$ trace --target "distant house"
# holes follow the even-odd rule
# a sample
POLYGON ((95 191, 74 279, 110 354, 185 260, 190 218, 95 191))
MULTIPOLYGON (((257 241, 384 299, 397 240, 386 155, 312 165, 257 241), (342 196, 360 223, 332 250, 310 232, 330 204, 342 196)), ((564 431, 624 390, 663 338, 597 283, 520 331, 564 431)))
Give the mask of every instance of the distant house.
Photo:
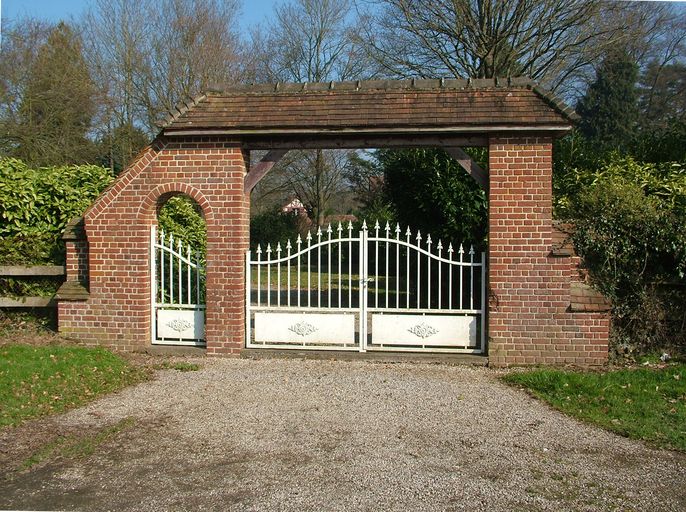
POLYGON ((307 211, 302 202, 298 198, 293 198, 292 200, 282 207, 282 213, 289 213, 299 217, 307 217, 307 211))

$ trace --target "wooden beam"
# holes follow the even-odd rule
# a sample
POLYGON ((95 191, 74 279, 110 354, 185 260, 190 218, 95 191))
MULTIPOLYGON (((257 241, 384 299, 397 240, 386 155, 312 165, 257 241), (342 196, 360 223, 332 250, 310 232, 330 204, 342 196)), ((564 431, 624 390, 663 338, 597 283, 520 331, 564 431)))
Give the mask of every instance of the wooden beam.
POLYGON ((11 276, 20 276, 24 277, 29 276, 34 276, 38 277, 47 276, 65 276, 65 270, 64 266, 0 266, 0 276, 6 277, 11 276))
POLYGON ((394 148, 463 146, 488 146, 488 137, 484 135, 454 135, 416 134, 380 135, 370 135, 362 134, 352 135, 345 135, 319 136, 315 135, 309 136, 243 136, 243 147, 248 150, 281 149, 361 149, 394 148))
POLYGON ((272 168, 288 151, 288 149, 271 149, 260 161, 251 167, 244 180, 244 194, 249 195, 254 188, 259 182, 272 168))
POLYGON ((489 177, 487 172, 483 169, 467 154, 463 151, 461 147, 450 146, 448 147, 444 147, 445 151, 455 159, 474 179, 484 190, 488 191, 489 187, 489 177))

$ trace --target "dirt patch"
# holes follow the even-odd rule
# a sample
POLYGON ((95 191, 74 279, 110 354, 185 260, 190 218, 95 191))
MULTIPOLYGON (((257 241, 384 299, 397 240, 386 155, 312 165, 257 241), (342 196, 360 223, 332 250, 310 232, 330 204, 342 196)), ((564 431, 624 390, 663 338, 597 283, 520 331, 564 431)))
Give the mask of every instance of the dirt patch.
POLYGON ((327 361, 202 359, 200 371, 161 370, 157 378, 63 415, 28 424, 0 435, 4 461, 15 463, 56 432, 87 432, 93 434, 130 416, 136 423, 110 437, 86 457, 58 458, 0 481, 0 508, 26 509, 97 510, 380 510, 685 510, 686 455, 649 447, 576 422, 500 382, 488 369, 419 364, 390 364, 327 361))

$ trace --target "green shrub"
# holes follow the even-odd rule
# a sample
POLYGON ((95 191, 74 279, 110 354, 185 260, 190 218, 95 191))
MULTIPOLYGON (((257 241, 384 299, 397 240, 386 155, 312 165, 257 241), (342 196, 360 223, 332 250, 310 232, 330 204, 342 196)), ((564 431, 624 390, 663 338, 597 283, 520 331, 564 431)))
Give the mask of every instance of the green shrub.
MULTIPOLYGON (((487 230, 487 197, 485 192, 467 172, 449 155, 441 149, 428 148, 407 150, 383 150, 376 153, 379 163, 384 172, 385 192, 392 207, 391 211, 404 230, 409 225, 415 234, 418 229, 423 235, 430 234, 434 240, 441 239, 445 242, 457 242, 472 243, 480 247, 485 245, 487 230)), ((483 165, 487 154, 483 151, 476 151, 472 156, 483 165)))
POLYGON ((172 234, 176 240, 181 239, 200 254, 203 261, 206 254, 206 249, 207 231, 205 219, 202 215, 202 211, 198 203, 189 197, 184 195, 178 195, 172 197, 166 201, 159 211, 158 216, 158 228, 168 234, 172 234))
POLYGON ((638 164, 629 158, 604 166, 574 199, 573 208, 577 230, 574 236, 575 246, 584 260, 594 285, 613 300, 613 346, 621 352, 628 350, 649 350, 668 346, 684 348, 686 344, 686 327, 683 320, 686 316, 686 214, 684 199, 686 192, 685 174, 681 165, 656 166, 652 164, 638 164))
POLYGON ((269 244, 276 245, 279 241, 283 244, 289 239, 294 242, 299 233, 298 228, 298 217, 293 214, 283 213, 278 209, 258 214, 251 218, 250 223, 250 246, 253 251, 259 243, 263 249, 269 244))
POLYGON ((17 264, 64 263, 64 253, 60 236, 70 220, 83 214, 88 207, 113 180, 113 174, 106 168, 90 165, 51 167, 32 169, 19 160, 4 158, 0 160, 0 245, 0 264, 17 264))
POLYGON ((612 180, 628 181, 637 184, 647 196, 656 196, 667 202, 669 206, 683 213, 686 209, 686 164, 677 162, 645 163, 616 152, 604 153, 594 144, 577 135, 568 137, 556 143, 556 157, 553 169, 554 175, 553 182, 555 217, 560 218, 573 218, 575 214, 575 199, 580 192, 600 182, 612 180))

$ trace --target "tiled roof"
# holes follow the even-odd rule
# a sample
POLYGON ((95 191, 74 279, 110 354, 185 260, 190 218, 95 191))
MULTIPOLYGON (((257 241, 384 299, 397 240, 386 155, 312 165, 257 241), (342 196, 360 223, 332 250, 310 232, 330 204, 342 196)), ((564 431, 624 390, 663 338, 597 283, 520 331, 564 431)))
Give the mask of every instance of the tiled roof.
POLYGON ((212 90, 194 99, 181 103, 162 125, 165 134, 184 133, 224 133, 241 135, 348 132, 380 132, 389 133, 397 131, 478 132, 517 129, 567 131, 576 117, 574 112, 560 100, 527 79, 513 78, 509 79, 449 80, 381 80, 299 84, 283 83, 264 85, 235 86, 212 90))

